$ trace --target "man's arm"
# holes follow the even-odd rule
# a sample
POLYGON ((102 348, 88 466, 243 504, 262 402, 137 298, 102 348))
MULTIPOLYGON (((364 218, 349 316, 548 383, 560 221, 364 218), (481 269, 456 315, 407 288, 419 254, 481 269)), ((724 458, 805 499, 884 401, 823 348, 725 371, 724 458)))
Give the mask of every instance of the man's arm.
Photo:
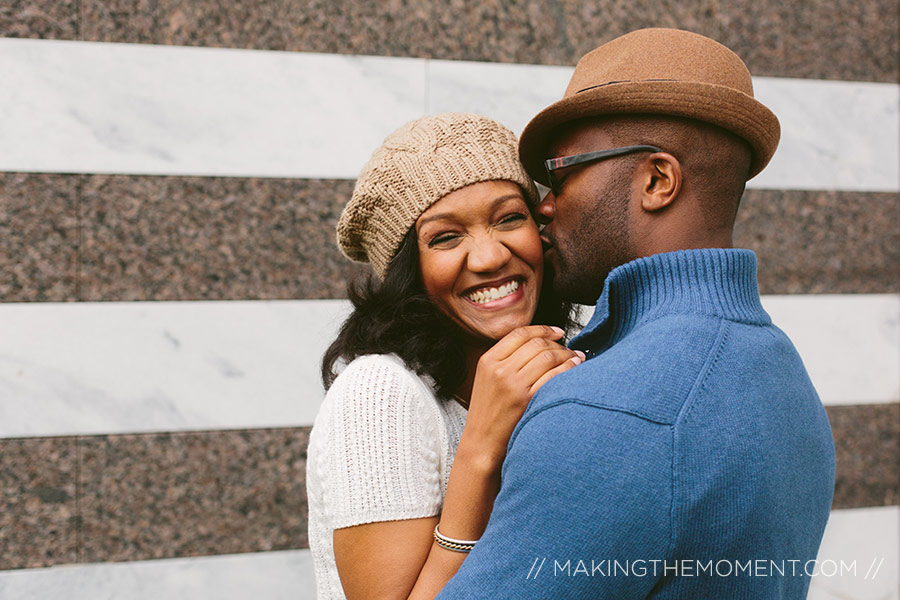
POLYGON ((644 598, 663 574, 660 562, 654 574, 654 562, 665 559, 671 543, 672 477, 672 435, 670 426, 651 422, 633 415, 572 402, 564 402, 527 413, 512 440, 503 469, 502 486, 485 532, 458 572, 437 597, 441 599, 615 598, 619 599, 644 598))

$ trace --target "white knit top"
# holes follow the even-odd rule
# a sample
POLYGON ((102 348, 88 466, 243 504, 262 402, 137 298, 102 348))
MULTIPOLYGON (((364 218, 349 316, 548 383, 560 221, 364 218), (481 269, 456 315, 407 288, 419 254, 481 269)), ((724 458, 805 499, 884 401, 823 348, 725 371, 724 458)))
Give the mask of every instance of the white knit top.
POLYGON ((332 535, 335 529, 366 523, 435 516, 440 513, 454 456, 465 424, 466 410, 455 401, 437 399, 431 383, 419 377, 394 355, 367 355, 353 360, 339 375, 326 395, 311 432, 307 461, 307 489, 309 512, 309 543, 314 562, 319 600, 345 599, 334 560, 332 535))

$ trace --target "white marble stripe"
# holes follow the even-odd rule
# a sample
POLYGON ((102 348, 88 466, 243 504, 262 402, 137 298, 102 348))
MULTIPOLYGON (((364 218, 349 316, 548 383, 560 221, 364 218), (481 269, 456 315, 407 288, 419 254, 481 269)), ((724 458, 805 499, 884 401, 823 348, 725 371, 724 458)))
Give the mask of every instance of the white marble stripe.
POLYGON ((371 152, 395 126, 421 115, 425 107, 425 66, 422 60, 303 53, 61 41, 0 39, 0 115, 0 171, 344 178, 355 177, 371 152))
POLYGON ((95 563, 10 571, 0 571, 0 598, 8 600, 54 599, 81 600, 111 600, 116 599, 139 600, 245 600, 251 598, 270 600, 314 600, 316 596, 312 558, 309 550, 297 550, 117 563, 95 563))
MULTIPOLYGON (((300 426, 311 425, 323 394, 318 374, 320 357, 333 337, 349 306, 342 300, 269 301, 60 303, 0 304, 0 438, 39 436, 300 426)), ((900 295, 808 295, 763 297, 764 305, 796 345, 825 404, 883 403, 900 401, 900 295)))
MULTIPOLYGON (((0 39, 0 71, 5 75, 0 94, 0 171, 334 178, 355 178, 368 156, 386 134, 404 122, 426 112, 470 110, 492 115, 518 132, 535 113, 561 96, 572 69, 568 67, 225 49, 39 40, 0 39)), ((770 168, 751 182, 751 186, 775 189, 823 189, 869 191, 900 191, 900 142, 895 134, 900 126, 900 86, 894 84, 756 77, 757 95, 781 117, 785 135, 770 168)))
POLYGON ((895 402, 900 401, 900 295, 884 294, 837 295, 803 295, 763 296, 763 305, 774 321, 791 339, 801 356, 824 404, 830 405, 895 402))
MULTIPOLYGON (((315 585, 311 556, 308 550, 285 551, 119 563, 97 563, 24 570, 0 571, 0 596, 6 600, 23 600, 35 598, 66 598, 70 600, 97 600, 119 598, 134 600, 166 598, 172 600, 194 600, 198 598, 215 598, 219 600, 253 598, 305 600, 315 598, 315 585)), ((815 573, 808 598, 812 600, 828 600, 863 599, 900 600, 900 506, 833 510, 815 565, 809 565, 810 572, 815 573)))
POLYGON ((308 300, 295 301, 154 302, 61 304, 0 304, 0 437, 250 428, 311 425, 323 395, 318 362, 337 330, 347 305, 344 301, 308 300))
POLYGON ((817 559, 821 575, 814 577, 811 583, 808 600, 842 600, 857 599, 900 600, 900 506, 878 507, 834 510, 831 514, 817 559))

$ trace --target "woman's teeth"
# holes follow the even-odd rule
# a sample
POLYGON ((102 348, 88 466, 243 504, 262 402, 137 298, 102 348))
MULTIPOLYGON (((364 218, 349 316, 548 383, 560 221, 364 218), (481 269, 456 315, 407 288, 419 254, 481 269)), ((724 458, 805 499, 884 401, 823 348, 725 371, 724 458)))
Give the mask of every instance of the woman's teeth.
POLYGON ((483 288, 467 295, 468 298, 474 302, 481 304, 493 301, 507 296, 515 292, 519 287, 519 282, 515 280, 495 288, 483 288))

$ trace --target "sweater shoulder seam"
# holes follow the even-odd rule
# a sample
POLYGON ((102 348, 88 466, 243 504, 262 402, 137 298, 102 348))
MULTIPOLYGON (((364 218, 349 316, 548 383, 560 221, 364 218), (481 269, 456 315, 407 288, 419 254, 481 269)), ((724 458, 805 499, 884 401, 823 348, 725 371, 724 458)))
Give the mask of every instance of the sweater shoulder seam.
POLYGON ((720 359, 728 337, 729 325, 733 321, 726 319, 721 319, 716 337, 700 370, 697 374, 696 378, 676 417, 672 427, 672 443, 670 480, 671 484, 670 497, 670 513, 669 517, 670 525, 669 555, 674 552, 677 538, 677 525, 676 514, 678 482, 677 457, 680 450, 676 430, 681 423, 687 420, 697 400, 701 395, 708 377, 720 359))
POLYGON ((621 407, 595 402, 590 402, 577 398, 570 398, 560 398, 541 406, 533 411, 522 419, 516 428, 510 440, 509 445, 511 447, 521 429, 539 415, 559 406, 573 404, 605 411, 625 414, 659 426, 671 428, 674 424, 658 419, 654 418, 636 411, 627 409, 621 407))

